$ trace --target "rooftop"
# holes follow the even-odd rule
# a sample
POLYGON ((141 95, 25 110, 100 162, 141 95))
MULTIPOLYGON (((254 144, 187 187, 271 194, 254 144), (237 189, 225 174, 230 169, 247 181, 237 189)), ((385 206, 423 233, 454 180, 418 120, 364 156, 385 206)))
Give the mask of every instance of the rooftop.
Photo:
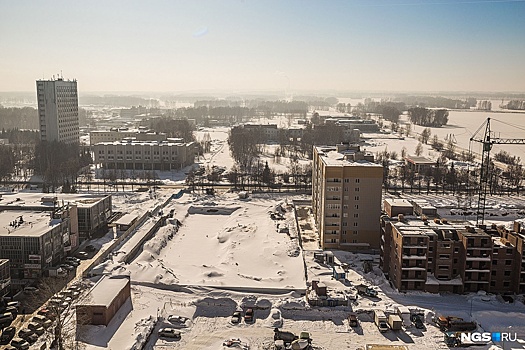
POLYGON ((102 200, 108 196, 106 195, 74 194, 64 194, 60 193, 52 194, 46 194, 34 192, 19 192, 17 193, 7 193, 2 196, 0 200, 0 209, 4 209, 15 208, 33 210, 37 209, 46 210, 50 210, 54 207, 53 198, 56 198, 56 202, 58 206, 69 203, 75 204, 79 207, 88 207, 102 200))
POLYGON ((332 166, 342 166, 340 167, 349 166, 364 166, 377 167, 381 168, 382 166, 378 164, 365 160, 359 160, 353 161, 345 159, 345 155, 353 152, 345 149, 344 153, 337 152, 337 151, 335 146, 316 146, 316 148, 321 160, 327 165, 332 166))
POLYGON ((7 211, 0 212, 0 236, 10 236, 14 237, 27 236, 37 237, 41 236, 62 222, 61 219, 51 219, 51 212, 40 212, 17 210, 7 211))
POLYGON ((98 306, 102 306, 109 307, 109 306, 119 293, 130 281, 129 276, 115 276, 113 277, 103 276, 92 288, 89 292, 88 300, 87 300, 81 304, 85 305, 98 306))

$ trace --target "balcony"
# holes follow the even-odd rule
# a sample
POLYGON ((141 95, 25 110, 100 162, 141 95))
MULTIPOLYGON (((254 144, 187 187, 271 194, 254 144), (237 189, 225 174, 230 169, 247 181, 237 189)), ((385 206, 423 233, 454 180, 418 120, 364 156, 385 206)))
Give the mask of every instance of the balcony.
POLYGON ((425 260, 427 259, 426 255, 421 256, 417 255, 403 255, 402 258, 404 260, 425 260))
POLYGON ((483 261, 490 262, 491 260, 490 256, 485 257, 479 256, 468 256, 467 254, 466 261, 483 261))

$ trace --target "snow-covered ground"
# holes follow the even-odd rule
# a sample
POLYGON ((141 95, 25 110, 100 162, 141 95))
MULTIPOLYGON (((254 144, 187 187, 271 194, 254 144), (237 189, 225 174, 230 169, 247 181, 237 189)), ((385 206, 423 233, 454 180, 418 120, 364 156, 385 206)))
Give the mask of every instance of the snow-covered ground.
MULTIPOLYGON (((127 240, 118 246, 108 259, 94 270, 99 273, 132 275, 132 298, 119 311, 108 326, 84 326, 78 334, 87 349, 223 349, 222 342, 230 338, 239 338, 252 349, 270 349, 273 342, 273 327, 280 326, 295 333, 306 330, 312 334, 313 344, 319 349, 333 350, 362 348, 367 344, 404 345, 411 349, 446 349, 442 332, 428 322, 434 312, 475 319, 485 331, 515 332, 525 340, 525 307, 520 301, 509 305, 493 295, 435 295, 427 293, 399 293, 392 289, 377 266, 378 257, 334 251, 337 261, 349 265, 347 285, 333 279, 331 267, 314 261, 313 254, 318 247, 310 219, 299 220, 300 229, 308 238, 300 249, 292 203, 293 199, 309 200, 308 196, 253 194, 246 200, 240 200, 235 193, 222 193, 215 196, 185 194, 182 198, 169 201, 162 210, 164 214, 174 209, 174 218, 167 221, 127 265, 123 258, 160 217, 154 214, 127 240), (351 285, 366 283, 379 290, 379 299, 360 298, 353 306, 311 308, 302 294, 313 277, 319 279, 333 290, 345 290, 351 285), (372 309, 393 310, 395 305, 404 305, 425 311, 427 331, 422 332, 412 326, 397 332, 380 333, 373 322, 372 309), (189 318, 180 340, 168 340, 157 336, 158 329, 171 325, 166 319, 170 315, 181 315, 189 318), (255 307, 255 323, 232 325, 229 318, 237 308, 255 307), (350 311, 358 312, 361 328, 352 331, 346 319, 350 311), (363 260, 375 260, 375 267, 370 273, 364 273, 363 260), (284 220, 273 220, 269 212, 282 213, 284 220)), ((161 206, 176 190, 161 189, 154 193, 117 192, 113 198, 114 210, 134 213, 139 216, 161 206)), ((233 164, 227 144, 227 128, 199 130, 198 139, 210 132, 212 151, 199 159, 200 166, 223 166, 230 168, 233 164)), ((403 147, 411 154, 418 143, 413 139, 386 138, 368 141, 367 151, 380 152, 387 148, 400 154, 403 147)), ((450 215, 458 198, 420 195, 439 207, 440 213, 450 215)), ((268 146, 264 156, 273 170, 282 171, 288 167, 287 158, 273 163, 274 146, 268 146)), ((516 209, 523 203, 520 199, 502 200, 497 197, 489 199, 496 209, 516 209)), ((185 178, 184 171, 160 176, 169 184, 180 183, 185 178)), ((105 249, 115 239, 111 233, 95 244, 105 249)), ((510 349, 510 344, 495 344, 477 348, 510 349)), ((496 219, 508 221, 520 215, 517 211, 496 219)), ((512 344, 513 349, 524 348, 519 344, 512 344)), ((432 156, 430 149, 425 148, 425 155, 432 156)))
MULTIPOLYGON (((378 257, 334 251, 337 261, 349 265, 348 278, 350 285, 365 283, 375 286, 379 292, 379 299, 360 298, 353 306, 330 308, 311 308, 301 294, 313 278, 321 279, 332 290, 343 290, 349 286, 331 278, 331 267, 314 261, 313 253, 317 244, 311 244, 309 250, 299 250, 292 200, 308 198, 283 195, 251 195, 248 200, 239 200, 235 193, 212 196, 185 194, 182 198, 170 202, 162 211, 175 210, 174 218, 159 230, 130 264, 121 263, 115 257, 99 267, 109 274, 130 274, 132 281, 132 299, 118 313, 108 327, 87 326, 79 333, 88 349, 130 349, 147 341, 144 349, 222 349, 224 339, 239 338, 253 349, 269 349, 272 343, 274 326, 278 325, 297 334, 303 330, 309 331, 314 339, 313 344, 320 349, 355 349, 371 344, 407 345, 409 349, 445 349, 442 332, 428 322, 426 331, 422 332, 413 327, 397 332, 380 333, 374 323, 370 311, 375 309, 392 310, 396 304, 425 310, 427 323, 434 312, 475 319, 485 331, 510 331, 525 335, 525 307, 520 301, 509 305, 493 295, 435 295, 427 293, 399 293, 393 290, 377 267, 371 272, 364 274, 362 261, 378 257), (159 338, 156 334, 160 328, 171 325, 166 319, 168 315, 182 315, 192 320, 182 330, 182 339, 175 341, 159 338), (235 309, 255 306, 255 323, 232 325, 229 320, 235 309), (358 311, 361 328, 356 332, 349 327, 346 319, 350 311, 358 311), (282 212, 285 220, 272 220, 268 212, 282 212), (279 232, 277 225, 289 227, 289 233, 279 232), (177 230, 176 219, 183 225, 177 230), (272 317, 277 312, 281 318, 272 317)), ((142 210, 155 207, 166 200, 169 192, 157 191, 157 198, 140 193, 142 210)), ((122 194, 115 199, 120 209, 137 206, 133 197, 122 194)), ((114 256, 124 253, 128 248, 124 243, 114 256)), ((514 343, 513 348, 524 348, 514 343)), ((477 349, 488 349, 492 344, 477 349)))

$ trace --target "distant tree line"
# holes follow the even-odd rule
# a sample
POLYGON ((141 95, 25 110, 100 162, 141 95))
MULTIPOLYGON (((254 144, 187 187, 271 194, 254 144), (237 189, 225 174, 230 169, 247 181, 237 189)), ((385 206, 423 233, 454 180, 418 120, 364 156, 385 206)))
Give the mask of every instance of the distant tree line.
POLYGON ((449 112, 444 109, 429 109, 421 107, 413 107, 408 110, 409 116, 411 122, 417 125, 428 127, 440 127, 447 124, 448 120, 449 112))
POLYGON ((439 96, 400 96, 396 98, 395 97, 395 101, 402 102, 409 106, 416 106, 430 108, 436 108, 459 109, 468 109, 471 107, 475 107, 477 103, 477 99, 475 98, 469 97, 464 100, 452 99, 439 96))
POLYGON ((159 107, 159 101, 155 99, 150 99, 134 96, 105 95, 104 96, 88 95, 80 95, 79 101, 84 105, 107 106, 129 107, 141 105, 146 106, 155 107, 159 107))
POLYGON ((194 131, 195 129, 193 125, 189 123, 188 119, 175 119, 164 116, 159 118, 153 118, 148 120, 150 128, 156 132, 161 133, 166 133, 168 138, 182 138, 186 142, 190 142, 195 141, 194 131))
POLYGON ((512 100, 505 104, 501 105, 501 108, 513 110, 525 110, 525 101, 523 100, 512 100))
POLYGON ((42 141, 36 146, 34 160, 34 169, 36 174, 41 175, 44 183, 43 188, 44 192, 50 191, 54 192, 57 187, 63 186, 63 192, 75 192, 77 180, 81 169, 93 163, 91 156, 88 148, 82 148, 77 144, 65 144, 62 142, 53 141, 53 142, 42 141))
POLYGON ((39 123, 37 111, 36 109, 31 107, 15 108, 16 107, 9 108, 5 108, 0 105, 0 120, 2 123, 2 128, 7 129, 39 129, 39 123))

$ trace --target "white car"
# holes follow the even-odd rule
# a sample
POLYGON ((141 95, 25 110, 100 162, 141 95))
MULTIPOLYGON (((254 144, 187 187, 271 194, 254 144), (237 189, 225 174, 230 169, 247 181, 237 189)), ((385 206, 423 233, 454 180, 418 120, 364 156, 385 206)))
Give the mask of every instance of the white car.
POLYGON ((181 339, 181 332, 173 328, 160 328, 158 332, 159 337, 171 338, 176 339, 181 339))
POLYGON ((167 319, 170 323, 177 327, 187 327, 187 321, 190 320, 186 317, 175 315, 169 315, 167 319))

